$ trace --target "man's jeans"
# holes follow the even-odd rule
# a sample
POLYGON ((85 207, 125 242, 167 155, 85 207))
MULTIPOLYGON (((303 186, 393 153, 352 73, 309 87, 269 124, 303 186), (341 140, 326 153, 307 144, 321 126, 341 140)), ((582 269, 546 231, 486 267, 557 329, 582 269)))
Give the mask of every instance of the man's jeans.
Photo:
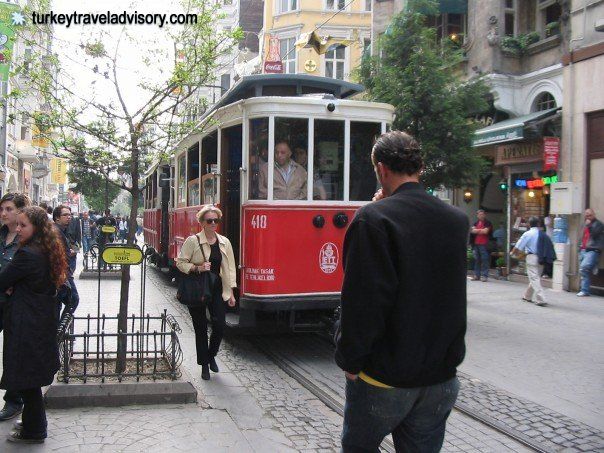
POLYGON ((490 261, 490 257, 486 245, 473 245, 473 252, 475 263, 475 274, 477 278, 484 277, 488 278, 489 273, 490 261))
POLYGON ((91 237, 87 237, 83 236, 82 239, 83 253, 86 254, 90 251, 90 248, 93 243, 93 239, 91 237))
POLYGON ((342 438, 342 453, 377 452, 382 441, 391 432, 396 451, 405 452, 417 451, 424 453, 440 451, 444 438, 446 421, 454 405, 459 389, 459 383, 457 378, 432 386, 406 389, 400 388, 382 388, 370 385, 359 378, 355 381, 346 380, 346 398, 342 438))
POLYGON ((596 270, 599 263, 600 255, 600 251, 591 251, 581 250, 580 255, 579 264, 580 262, 579 271, 580 269, 581 282, 580 291, 590 295, 591 274, 596 270))

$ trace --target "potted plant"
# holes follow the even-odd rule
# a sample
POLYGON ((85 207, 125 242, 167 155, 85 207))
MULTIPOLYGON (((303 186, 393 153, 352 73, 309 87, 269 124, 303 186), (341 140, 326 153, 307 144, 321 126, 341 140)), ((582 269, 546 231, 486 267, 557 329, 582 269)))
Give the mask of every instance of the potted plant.
POLYGON ((500 278, 506 278, 508 274, 508 270, 506 265, 506 261, 505 257, 501 256, 497 258, 496 263, 497 270, 499 279, 500 278))
POLYGON ((524 54, 529 46, 539 41, 540 37, 539 33, 535 31, 528 33, 524 34, 520 34, 516 36, 506 36, 500 39, 500 46, 503 52, 509 54, 509 55, 520 56, 524 54))
POLYGON ((554 21, 547 24, 546 23, 545 29, 545 33, 546 37, 554 36, 559 34, 560 32, 560 25, 558 21, 554 21))

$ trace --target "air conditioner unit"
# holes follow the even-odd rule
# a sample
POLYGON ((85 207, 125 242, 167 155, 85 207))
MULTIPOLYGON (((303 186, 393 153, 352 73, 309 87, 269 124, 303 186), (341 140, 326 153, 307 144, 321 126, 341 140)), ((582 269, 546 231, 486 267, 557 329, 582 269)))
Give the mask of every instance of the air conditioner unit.
POLYGON ((559 182, 551 185, 550 190, 550 214, 568 215, 581 213, 582 209, 581 200, 582 191, 580 186, 578 184, 570 182, 559 182))

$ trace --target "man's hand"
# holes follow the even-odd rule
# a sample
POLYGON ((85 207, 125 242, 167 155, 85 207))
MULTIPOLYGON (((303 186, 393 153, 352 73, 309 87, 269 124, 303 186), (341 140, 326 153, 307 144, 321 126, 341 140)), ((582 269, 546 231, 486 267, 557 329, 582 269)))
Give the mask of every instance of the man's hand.
POLYGON ((230 299, 228 301, 228 306, 231 307, 235 307, 236 305, 236 301, 234 295, 231 295, 230 299))
POLYGON ((385 198, 383 191, 383 189, 379 189, 376 193, 375 191, 374 198, 373 196, 372 201, 377 201, 382 199, 385 198))
POLYGON ((345 373, 346 380, 347 379, 351 381, 356 381, 358 378, 358 374, 353 374, 346 372, 345 373))

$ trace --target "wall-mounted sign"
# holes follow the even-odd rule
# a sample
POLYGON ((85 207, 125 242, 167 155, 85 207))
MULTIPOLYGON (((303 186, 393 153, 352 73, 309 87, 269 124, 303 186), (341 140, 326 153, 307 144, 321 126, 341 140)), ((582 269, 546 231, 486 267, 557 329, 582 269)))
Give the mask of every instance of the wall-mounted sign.
POLYGON ((543 137, 543 149, 544 171, 553 170, 557 170, 558 166, 560 149, 560 138, 556 137, 543 137))
POLYGON ((535 189, 544 187, 558 182, 558 178, 557 174, 552 176, 544 177, 530 180, 524 179, 516 179, 514 185, 519 188, 535 189))
POLYGON ((8 79, 10 67, 10 59, 13 47, 15 28, 16 26, 23 25, 25 17, 21 12, 19 4, 12 4, 2 2, 4 3, 0 3, 0 81, 7 81, 8 79))
POLYGON ((304 65, 305 71, 311 73, 316 71, 317 67, 317 65, 315 61, 311 59, 310 59, 306 61, 304 65))
POLYGON ((51 161, 51 180, 53 184, 67 184, 67 161, 63 159, 59 158, 52 158, 51 161))
POLYGON ((496 153, 495 165, 513 165, 541 161, 543 158, 543 151, 541 142, 524 142, 520 143, 514 143, 497 146, 496 153))
POLYGON ((269 37, 269 43, 268 52, 263 65, 263 69, 264 73, 283 73, 284 67, 280 54, 280 45, 279 38, 275 37, 269 37))
POLYGON ((102 253, 102 259, 108 264, 136 265, 141 263, 143 258, 142 250, 135 246, 107 246, 102 253))
POLYGON ((265 61, 264 64, 264 72, 267 73, 283 73, 284 67, 282 62, 280 61, 265 61))

